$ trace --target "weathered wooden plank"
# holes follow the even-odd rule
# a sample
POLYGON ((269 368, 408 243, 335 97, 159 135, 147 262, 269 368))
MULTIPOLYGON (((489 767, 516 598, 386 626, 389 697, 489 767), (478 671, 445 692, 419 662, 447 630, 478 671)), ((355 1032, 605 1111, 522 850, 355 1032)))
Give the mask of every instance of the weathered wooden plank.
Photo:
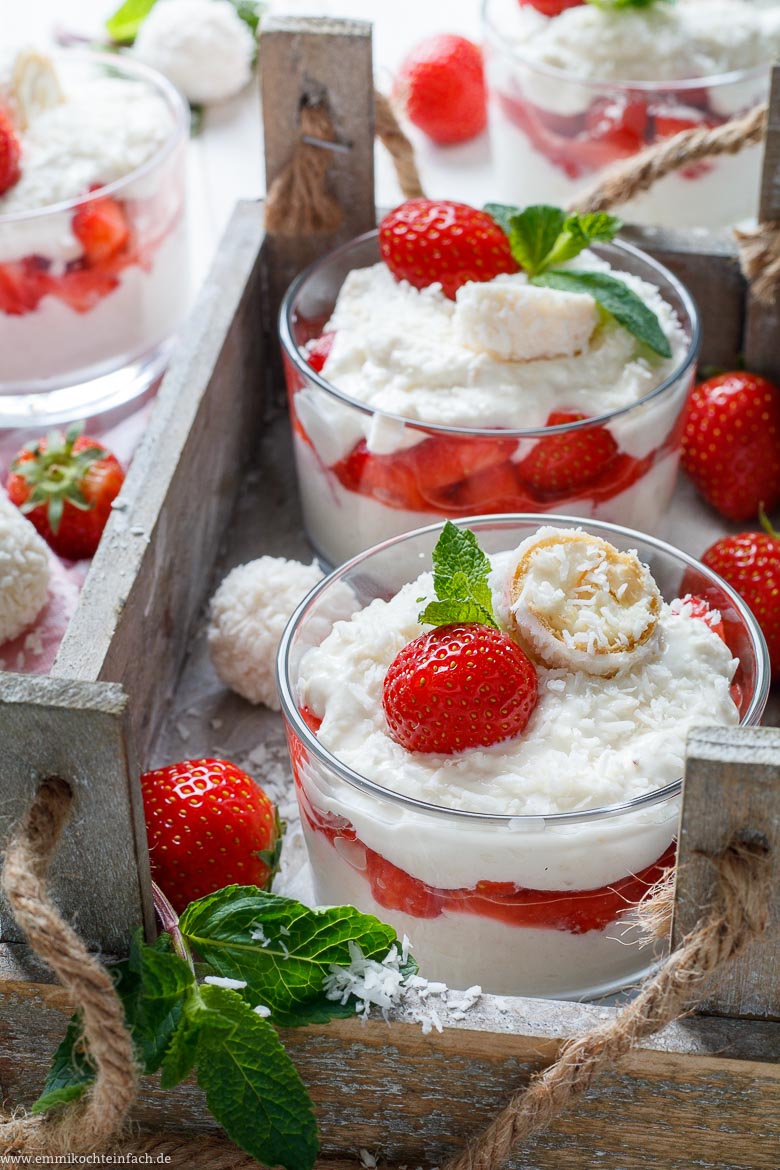
POLYGON ((328 185, 343 211, 343 219, 336 231, 295 238, 269 238, 267 252, 270 293, 270 320, 275 321, 277 305, 292 278, 320 255, 375 226, 373 77, 370 24, 363 21, 273 16, 264 21, 260 47, 260 72, 262 89, 267 190, 289 163, 300 139, 299 118, 302 103, 325 104, 334 126, 339 144, 349 149, 329 152, 328 185))
POLYGON ((121 681, 132 698, 132 724, 140 760, 145 762, 187 650, 191 629, 210 587, 212 566, 232 511, 247 455, 258 440, 263 381, 263 325, 260 254, 263 237, 262 208, 256 203, 239 205, 165 377, 145 439, 135 455, 116 509, 104 534, 73 619, 52 671, 54 677, 121 681))
MULTIPOLYGON (((773 304, 763 304, 748 293, 744 348, 746 366, 776 380, 780 380, 780 302, 773 304)), ((758 213, 759 222, 772 222, 780 220, 780 65, 775 65, 772 75, 767 133, 765 141, 761 191, 758 213)))
POLYGON ((674 273, 688 289, 697 304, 702 320, 702 340, 701 365, 729 369, 738 363, 742 354, 745 310, 746 284, 741 272, 735 245, 730 234, 696 230, 684 231, 631 225, 623 229, 620 236, 650 254, 674 273))
MULTIPOLYGON (((562 1041, 610 1017, 615 1010, 595 1006, 485 997, 460 1023, 443 1011, 444 1031, 427 1035, 403 1013, 391 1021, 336 1021, 326 1027, 293 1029, 282 1036, 316 1103, 325 1158, 351 1157, 361 1145, 381 1154, 389 1164, 438 1165, 501 1107, 535 1070, 552 1060, 562 1041)), ((578 1170, 593 1163, 614 1170, 703 1170, 776 1170, 780 1155, 776 1118, 780 1104, 780 1024, 697 1018, 676 1024, 635 1051, 604 1077, 578 1106, 518 1154, 512 1164, 520 1170, 578 1170)), ((29 1104, 40 1089, 49 1054, 61 1036, 67 1006, 59 989, 10 981, 0 985, 4 1000, 0 1014, 0 1090, 7 1102, 29 1104)), ((147 1079, 134 1118, 146 1128, 217 1133, 195 1084, 187 1083, 164 1095, 147 1079)))
POLYGON ((748 841, 759 841, 768 846, 771 890, 769 927, 765 934, 710 979, 700 1010, 738 1017, 780 1019, 780 730, 775 728, 709 728, 694 731, 689 738, 678 850, 678 874, 672 943, 674 947, 698 922, 702 908, 710 902, 716 874, 705 858, 722 852, 733 837, 748 841))
MULTIPOLYGON (((72 785, 76 800, 72 818, 63 837, 50 874, 53 898, 89 945, 114 954, 125 950, 132 931, 140 925, 153 929, 149 865, 136 759, 130 746, 128 698, 120 686, 2 674, 0 678, 0 824, 4 841, 26 810, 40 781, 56 775, 72 785)), ((23 938, 4 900, 0 904, 0 935, 5 941, 23 938)))

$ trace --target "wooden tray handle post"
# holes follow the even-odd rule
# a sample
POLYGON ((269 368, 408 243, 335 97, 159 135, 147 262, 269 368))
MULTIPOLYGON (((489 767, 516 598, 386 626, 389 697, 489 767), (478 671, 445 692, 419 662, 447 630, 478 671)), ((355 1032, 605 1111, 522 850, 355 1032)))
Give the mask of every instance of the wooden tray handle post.
POLYGON ((291 279, 317 258, 338 245, 376 226, 374 182, 374 108, 371 27, 366 21, 271 16, 264 24, 260 44, 260 61, 267 189, 269 193, 266 269, 270 296, 269 319, 275 322, 278 305, 291 279), (312 174, 319 187, 313 200, 305 180, 312 174), (293 163, 305 169, 298 185, 290 169, 293 163), (310 206, 300 208, 302 188, 310 206))
MULTIPOLYGON (((780 383, 780 298, 768 303, 760 300, 748 287, 743 345, 745 366, 780 383)), ((780 232, 780 63, 773 67, 765 144, 758 219, 765 238, 773 227, 780 232)), ((744 240, 742 235, 743 263, 745 259, 744 240)))
POLYGON ((679 837, 677 877, 671 947, 676 948, 699 920, 703 906, 709 904, 718 875, 708 858, 721 855, 733 841, 765 847, 770 893, 768 925, 759 940, 748 944, 742 954, 720 968, 709 980, 697 1010, 707 1014, 760 1019, 780 1019, 780 728, 700 728, 689 736, 679 837))

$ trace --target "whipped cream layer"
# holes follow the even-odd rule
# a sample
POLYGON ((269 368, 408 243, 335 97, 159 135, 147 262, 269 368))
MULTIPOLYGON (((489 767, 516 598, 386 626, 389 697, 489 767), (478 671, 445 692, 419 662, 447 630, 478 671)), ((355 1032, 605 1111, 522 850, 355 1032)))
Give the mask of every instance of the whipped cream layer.
MULTIPOLYGON (((445 808, 521 817, 533 814, 567 813, 625 802, 677 780, 682 775, 686 735, 692 727, 704 724, 735 725, 740 719, 728 689, 737 664, 723 642, 703 621, 691 617, 688 607, 661 606, 655 654, 611 679, 538 665, 539 702, 523 735, 491 746, 450 755, 409 752, 390 737, 382 708, 384 674, 401 648, 421 632, 419 597, 434 597, 432 573, 423 573, 388 602, 378 598, 348 621, 338 622, 322 644, 307 653, 301 665, 299 699, 324 720, 317 735, 324 747, 349 767, 385 788, 445 808)), ((506 558, 494 557, 492 583, 497 615, 505 605, 506 558)))
MULTIPOLYGON (((534 428, 544 426, 551 412, 566 409, 594 416, 639 403, 680 365, 689 345, 676 314, 654 286, 631 274, 617 271, 588 251, 562 267, 610 272, 623 281, 655 312, 673 350, 670 360, 655 357, 611 317, 602 317, 582 350, 574 355, 521 361, 502 360, 487 350, 479 351, 464 342, 461 302, 468 303, 469 284, 453 302, 444 296, 438 283, 418 291, 406 282, 398 282, 383 263, 350 272, 345 281, 326 329, 337 333, 322 375, 342 392, 379 410, 425 423, 480 428, 534 428)), ((489 286, 528 286, 525 273, 496 277, 489 286)), ((397 446, 424 439, 424 432, 401 434, 397 446)), ((347 437, 352 444, 355 423, 369 433, 369 418, 355 419, 347 437)))
POLYGON ((764 8, 739 0, 680 0, 676 3, 657 3, 644 8, 604 9, 589 3, 565 10, 557 17, 546 18, 529 5, 521 5, 515 0, 491 0, 487 17, 503 42, 529 64, 557 69, 577 77, 605 81, 666 81, 709 77, 770 63, 780 50, 780 27, 775 8, 764 8))

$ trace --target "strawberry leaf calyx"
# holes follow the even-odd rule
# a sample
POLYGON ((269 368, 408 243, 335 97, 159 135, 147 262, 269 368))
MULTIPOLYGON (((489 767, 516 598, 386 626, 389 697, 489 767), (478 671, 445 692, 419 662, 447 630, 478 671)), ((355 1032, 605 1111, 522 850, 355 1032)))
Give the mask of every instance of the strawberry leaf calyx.
POLYGON ((273 842, 270 848, 255 851, 256 855, 269 871, 264 886, 265 891, 271 891, 274 879, 280 869, 283 841, 287 826, 285 822, 279 816, 278 808, 274 807, 274 835, 273 842))
POLYGON ((59 530, 66 503, 77 510, 88 511, 94 507, 94 501, 87 500, 82 489, 85 477, 95 463, 106 457, 105 448, 95 445, 74 452, 74 445, 81 435, 83 428, 81 424, 74 424, 65 433, 54 431, 49 433, 44 442, 36 442, 25 446, 25 453, 14 461, 10 470, 24 480, 30 492, 20 509, 25 515, 40 507, 45 507, 50 528, 55 535, 59 530))
POLYGON ((561 209, 550 205, 532 205, 523 209, 508 205, 489 203, 484 209, 505 233, 513 256, 531 278, 554 266, 573 258, 594 243, 611 241, 623 227, 622 221, 617 217, 603 212, 583 215, 567 213, 561 209))
POLYGON ((765 510, 763 503, 759 507, 758 515, 762 528, 767 535, 776 540, 780 541, 780 534, 773 526, 765 510))
POLYGON ((457 623, 476 623, 498 629, 493 609, 492 596, 488 580, 491 569, 490 560, 480 547, 473 532, 447 521, 432 554, 436 600, 430 601, 418 617, 421 624, 439 626, 457 623))

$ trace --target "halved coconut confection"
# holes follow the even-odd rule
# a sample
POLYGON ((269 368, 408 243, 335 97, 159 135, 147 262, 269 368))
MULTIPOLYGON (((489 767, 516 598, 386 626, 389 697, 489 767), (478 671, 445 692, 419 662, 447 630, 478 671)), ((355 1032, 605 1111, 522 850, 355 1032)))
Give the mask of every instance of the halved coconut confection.
POLYGON ((636 665, 655 650, 662 599, 648 568, 640 562, 635 552, 621 552, 603 539, 581 532, 544 527, 521 544, 516 551, 510 587, 509 622, 529 654, 546 665, 582 671, 607 678, 636 665))

